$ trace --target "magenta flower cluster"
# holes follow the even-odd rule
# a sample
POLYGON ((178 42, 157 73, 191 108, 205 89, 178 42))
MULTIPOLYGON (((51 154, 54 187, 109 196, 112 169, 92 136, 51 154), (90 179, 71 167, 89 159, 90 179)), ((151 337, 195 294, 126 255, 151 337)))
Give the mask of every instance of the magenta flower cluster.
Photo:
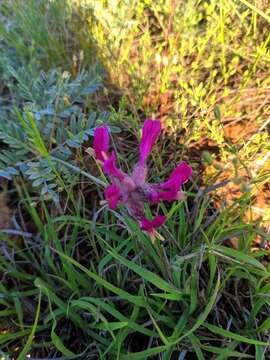
POLYGON ((156 215, 153 220, 146 219, 144 208, 144 203, 157 204, 161 201, 171 201, 182 199, 183 195, 181 187, 191 176, 192 170, 185 162, 181 162, 172 172, 167 181, 160 184, 150 184, 146 182, 147 174, 148 171, 146 161, 161 131, 161 123, 157 120, 148 119, 144 123, 139 151, 139 160, 130 176, 117 167, 115 151, 109 151, 109 131, 107 127, 103 126, 95 129, 94 138, 94 149, 97 159, 101 162, 103 170, 112 183, 105 190, 105 198, 110 208, 115 209, 118 204, 125 204, 130 215, 133 218, 138 222, 142 230, 146 231, 153 238, 156 233, 155 229, 161 226, 166 220, 166 216, 156 215))

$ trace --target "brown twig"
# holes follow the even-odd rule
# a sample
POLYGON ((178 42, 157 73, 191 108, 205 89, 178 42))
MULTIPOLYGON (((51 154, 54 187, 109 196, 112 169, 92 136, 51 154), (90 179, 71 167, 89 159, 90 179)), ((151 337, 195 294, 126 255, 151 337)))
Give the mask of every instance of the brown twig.
POLYGON ((168 48, 169 36, 171 32, 172 26, 173 17, 177 3, 177 0, 172 0, 172 4, 170 13, 169 14, 169 19, 167 28, 166 39, 167 48, 168 48))

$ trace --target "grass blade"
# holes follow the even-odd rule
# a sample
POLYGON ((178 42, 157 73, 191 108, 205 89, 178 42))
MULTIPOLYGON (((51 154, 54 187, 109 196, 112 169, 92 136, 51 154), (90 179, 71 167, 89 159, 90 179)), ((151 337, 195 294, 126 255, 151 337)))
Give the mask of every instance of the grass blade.
POLYGON ((27 354, 31 348, 32 343, 36 332, 39 318, 40 314, 41 298, 41 292, 40 290, 39 295, 38 303, 35 320, 30 334, 26 343, 23 349, 18 357, 18 360, 25 360, 27 354))

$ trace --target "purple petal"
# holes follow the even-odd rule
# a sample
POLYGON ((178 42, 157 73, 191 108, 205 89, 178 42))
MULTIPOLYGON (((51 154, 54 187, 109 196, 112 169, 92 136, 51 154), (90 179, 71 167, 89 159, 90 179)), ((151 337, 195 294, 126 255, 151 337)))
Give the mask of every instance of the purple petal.
POLYGON ((160 202, 159 193, 161 191, 156 190, 149 186, 145 192, 145 195, 148 201, 152 204, 158 204, 160 202))
POLYGON ((186 162, 181 162, 171 174, 168 180, 165 182, 156 186, 160 189, 165 189, 176 192, 180 190, 181 185, 183 184, 189 179, 192 174, 192 170, 190 166, 188 166, 186 162))
POLYGON ((156 120, 148 119, 144 122, 142 137, 140 145, 140 156, 139 163, 143 166, 147 158, 151 151, 151 150, 159 135, 161 130, 161 125, 160 121, 156 120))
POLYGON ((115 209, 116 208, 118 203, 121 196, 121 192, 120 190, 117 186, 113 184, 113 185, 108 186, 105 190, 104 195, 105 193, 105 198, 109 205, 109 206, 111 209, 115 209))
POLYGON ((114 151, 112 151, 112 153, 110 157, 104 162, 103 166, 103 170, 107 175, 111 175, 121 180, 123 180, 125 176, 125 174, 120 170, 116 167, 116 155, 114 151))
POLYGON ((154 229, 159 227, 163 225, 163 224, 166 220, 166 216, 157 215, 153 220, 148 220, 148 219, 144 217, 141 222, 141 229, 145 231, 151 232, 154 229))
POLYGON ((181 162, 171 174, 169 178, 166 182, 159 184, 149 185, 146 188, 145 194, 148 200, 152 204, 157 204, 162 200, 171 202, 175 200, 179 200, 183 198, 183 194, 180 189, 182 184, 188 180, 192 173, 192 169, 184 162, 181 162))
POLYGON ((137 186, 133 179, 130 176, 126 175, 125 176, 122 182, 123 189, 128 193, 129 193, 135 190, 137 186))
POLYGON ((109 149, 109 131, 107 127, 105 126, 101 126, 103 127, 96 128, 94 132, 94 143, 93 145, 94 149, 97 159, 103 162, 106 160, 104 156, 105 154, 105 157, 109 149))
POLYGON ((179 200, 180 191, 177 191, 179 192, 173 190, 171 191, 161 191, 152 189, 152 190, 147 192, 146 195, 146 196, 148 200, 151 204, 157 204, 161 201, 166 201, 171 202, 177 200, 179 200))
POLYGON ((147 175, 147 170, 146 166, 145 166, 138 164, 134 167, 134 169, 132 175, 132 179, 135 183, 137 186, 141 186, 145 183, 147 175))

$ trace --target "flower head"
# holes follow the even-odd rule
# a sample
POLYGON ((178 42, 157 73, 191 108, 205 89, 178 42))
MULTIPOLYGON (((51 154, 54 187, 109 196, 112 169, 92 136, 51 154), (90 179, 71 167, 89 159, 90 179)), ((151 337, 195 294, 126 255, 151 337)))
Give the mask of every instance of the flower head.
POLYGON ((153 239, 157 234, 155 229, 163 225, 166 219, 166 216, 156 215, 152 221, 146 218, 144 210, 144 203, 157 204, 161 201, 166 201, 170 202, 184 198, 180 187, 191 177, 192 170, 185 162, 181 162, 172 172, 167 181, 160 184, 150 184, 146 182, 147 174, 147 167, 146 162, 151 150, 157 139, 161 130, 161 126, 160 121, 149 119, 144 122, 140 147, 139 161, 130 176, 117 167, 116 162, 117 161, 115 151, 109 152, 109 131, 107 127, 103 126, 95 130, 94 137, 94 150, 97 158, 102 164, 103 171, 107 174, 112 184, 105 189, 105 198, 110 208, 115 209, 119 203, 125 204, 131 217, 137 220, 142 230, 147 232, 153 239))

